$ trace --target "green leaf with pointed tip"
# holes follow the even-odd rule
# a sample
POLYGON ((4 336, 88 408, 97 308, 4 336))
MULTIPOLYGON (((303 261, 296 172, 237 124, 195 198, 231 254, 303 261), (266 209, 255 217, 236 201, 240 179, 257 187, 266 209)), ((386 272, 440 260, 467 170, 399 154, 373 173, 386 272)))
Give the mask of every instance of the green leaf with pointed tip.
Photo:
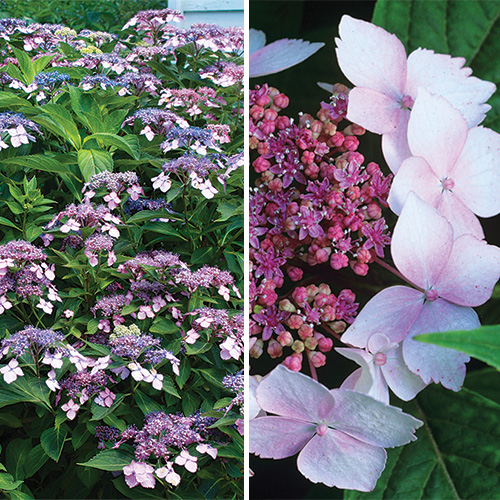
POLYGON ((100 133, 95 133, 89 136, 84 139, 84 144, 89 140, 93 139, 97 139, 107 146, 113 146, 119 149, 124 151, 131 156, 137 161, 140 157, 139 148, 139 144, 138 140, 136 136, 131 135, 124 137, 119 136, 115 134, 107 133, 104 132, 100 133))
POLYGON ((388 450, 387 466, 373 491, 368 493, 344 491, 345 500, 366 499, 422 500, 427 499, 476 499, 499 498, 500 490, 500 405, 478 394, 466 389, 456 393, 447 390, 439 386, 431 386, 424 390, 415 400, 405 404, 403 410, 424 421, 424 426, 417 431, 417 440, 403 447, 388 450))
POLYGON ((77 465, 96 468, 101 470, 112 471, 122 471, 123 467, 128 466, 135 457, 130 446, 123 445, 118 449, 107 449, 102 451, 85 463, 78 463, 77 465))
POLYGON ((145 394, 141 391, 137 389, 134 393, 135 401, 137 405, 145 415, 153 411, 164 410, 164 408, 150 397, 145 394))
POLYGON ((2 164, 9 165, 14 165, 28 168, 36 170, 40 170, 53 173, 73 175, 71 169, 67 166, 59 163, 56 159, 43 155, 29 155, 27 156, 15 157, 2 160, 2 164))
MULTIPOLYGON (((500 0, 469 0, 465 1, 445 0, 424 1, 418 0, 377 0, 373 16, 373 22, 390 32, 396 34, 405 46, 408 53, 420 47, 433 50, 438 53, 449 54, 455 57, 465 57, 467 66, 471 67, 476 77, 498 84, 500 79, 500 60, 498 56, 498 47, 500 43, 500 0)), ((492 107, 483 124, 500 132, 500 96, 498 92, 490 98, 489 103, 492 107)))
POLYGON ((78 151, 78 163, 80 170, 85 182, 89 181, 92 175, 105 171, 113 171, 113 161, 111 155, 106 151, 91 149, 82 149, 78 151))
POLYGON ((457 350, 465 353, 487 363, 500 371, 500 325, 494 325, 492 326, 484 326, 474 330, 464 331, 451 331, 432 333, 423 335, 419 335, 414 338, 419 341, 457 350))
POLYGON ((24 377, 18 377, 12 384, 7 384, 3 381, 3 377, 0 381, 0 408, 9 405, 21 402, 34 403, 50 409, 49 390, 45 384, 39 384, 38 380, 32 378, 28 379, 24 377))
POLYGON ((0 490, 2 490, 9 491, 14 490, 20 485, 24 482, 21 480, 14 481, 14 480, 11 474, 5 473, 0 473, 0 490))
POLYGON ((31 477, 48 461, 49 457, 43 448, 42 444, 37 444, 34 448, 30 450, 26 458, 24 466, 25 470, 25 477, 27 478, 31 477))
POLYGON ((69 427, 64 424, 63 425, 45 430, 41 435, 40 439, 41 441, 41 445, 46 454, 52 459, 57 462, 60 458, 66 437, 69 431, 69 427))

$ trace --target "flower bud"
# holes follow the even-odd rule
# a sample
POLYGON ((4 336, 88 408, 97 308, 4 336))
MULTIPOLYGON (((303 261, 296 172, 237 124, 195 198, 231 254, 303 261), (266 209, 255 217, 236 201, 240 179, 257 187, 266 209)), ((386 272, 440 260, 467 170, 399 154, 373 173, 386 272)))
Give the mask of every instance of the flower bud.
POLYGON ((283 350, 283 349, 280 343, 273 339, 270 339, 268 344, 267 351, 270 357, 274 359, 282 356, 283 350))
POLYGON ((254 344, 249 351, 249 353, 250 357, 258 359, 263 353, 263 349, 264 343, 261 339, 257 339, 257 340, 254 344))

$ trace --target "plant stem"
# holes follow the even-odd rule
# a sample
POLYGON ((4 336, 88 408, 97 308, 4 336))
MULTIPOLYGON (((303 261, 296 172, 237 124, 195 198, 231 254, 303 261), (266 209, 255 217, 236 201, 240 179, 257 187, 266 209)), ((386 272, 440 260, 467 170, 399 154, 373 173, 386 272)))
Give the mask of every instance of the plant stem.
POLYGON ((318 378, 316 370, 312 361, 309 356, 310 350, 306 348, 305 350, 307 358, 309 363, 309 367, 311 372, 311 376, 314 380, 318 382, 318 378))

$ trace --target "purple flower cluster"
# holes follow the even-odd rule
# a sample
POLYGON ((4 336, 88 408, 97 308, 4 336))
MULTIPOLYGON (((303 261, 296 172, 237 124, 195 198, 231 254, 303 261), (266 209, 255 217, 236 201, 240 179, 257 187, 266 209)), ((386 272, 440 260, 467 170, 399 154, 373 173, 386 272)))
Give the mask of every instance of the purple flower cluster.
POLYGON ((37 356, 42 352, 50 348, 55 348, 55 352, 67 353, 67 351, 61 344, 65 339, 64 335, 57 333, 50 329, 42 329, 36 328, 30 325, 12 335, 11 337, 2 340, 0 349, 2 355, 8 354, 9 348, 16 357, 24 354, 27 350, 31 350, 32 354, 37 352, 37 356))

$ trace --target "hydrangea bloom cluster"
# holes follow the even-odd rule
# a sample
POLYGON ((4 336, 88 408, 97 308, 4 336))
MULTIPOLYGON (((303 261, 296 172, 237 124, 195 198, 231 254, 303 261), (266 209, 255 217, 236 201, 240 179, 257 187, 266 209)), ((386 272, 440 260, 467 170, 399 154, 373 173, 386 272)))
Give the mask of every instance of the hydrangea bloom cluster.
POLYGON ((215 429, 209 429, 210 425, 214 423, 215 419, 211 417, 203 417, 199 412, 189 416, 177 414, 167 414, 161 411, 154 411, 145 416, 143 428, 139 430, 134 427, 129 427, 123 431, 113 448, 117 448, 124 442, 133 441, 135 457, 131 464, 124 467, 125 480, 131 488, 140 483, 143 487, 154 488, 156 483, 156 479, 163 479, 171 485, 176 486, 181 482, 181 476, 175 472, 174 465, 178 465, 193 473, 198 469, 197 460, 203 454, 207 454, 216 460, 218 449, 206 442, 210 441, 218 443, 225 441, 224 437, 215 429), (193 455, 187 450, 188 446, 197 452, 193 455), (148 460, 154 461, 155 467, 149 464, 148 460))
POLYGON ((191 311, 188 315, 198 316, 192 323, 184 338, 185 342, 189 344, 193 344, 201 337, 200 332, 205 329, 210 329, 214 337, 223 339, 223 341, 219 346, 221 350, 221 358, 225 360, 232 359, 239 359, 244 350, 244 318, 243 314, 237 314, 230 316, 227 310, 204 307, 191 311))
POLYGON ((43 135, 37 124, 27 118, 21 113, 16 113, 8 111, 6 112, 0 113, 0 149, 6 149, 10 146, 4 141, 8 140, 13 147, 17 148, 25 144, 29 144, 30 141, 35 142, 37 138, 28 132, 35 132, 38 134, 43 135))
POLYGON ((55 303, 62 301, 53 282, 55 278, 54 266, 46 263, 47 257, 43 250, 28 242, 21 240, 13 240, 0 247, 0 315, 18 303, 28 300, 33 302, 37 299, 36 307, 47 314, 52 314, 55 303), (13 293, 12 297, 9 292, 13 293))

